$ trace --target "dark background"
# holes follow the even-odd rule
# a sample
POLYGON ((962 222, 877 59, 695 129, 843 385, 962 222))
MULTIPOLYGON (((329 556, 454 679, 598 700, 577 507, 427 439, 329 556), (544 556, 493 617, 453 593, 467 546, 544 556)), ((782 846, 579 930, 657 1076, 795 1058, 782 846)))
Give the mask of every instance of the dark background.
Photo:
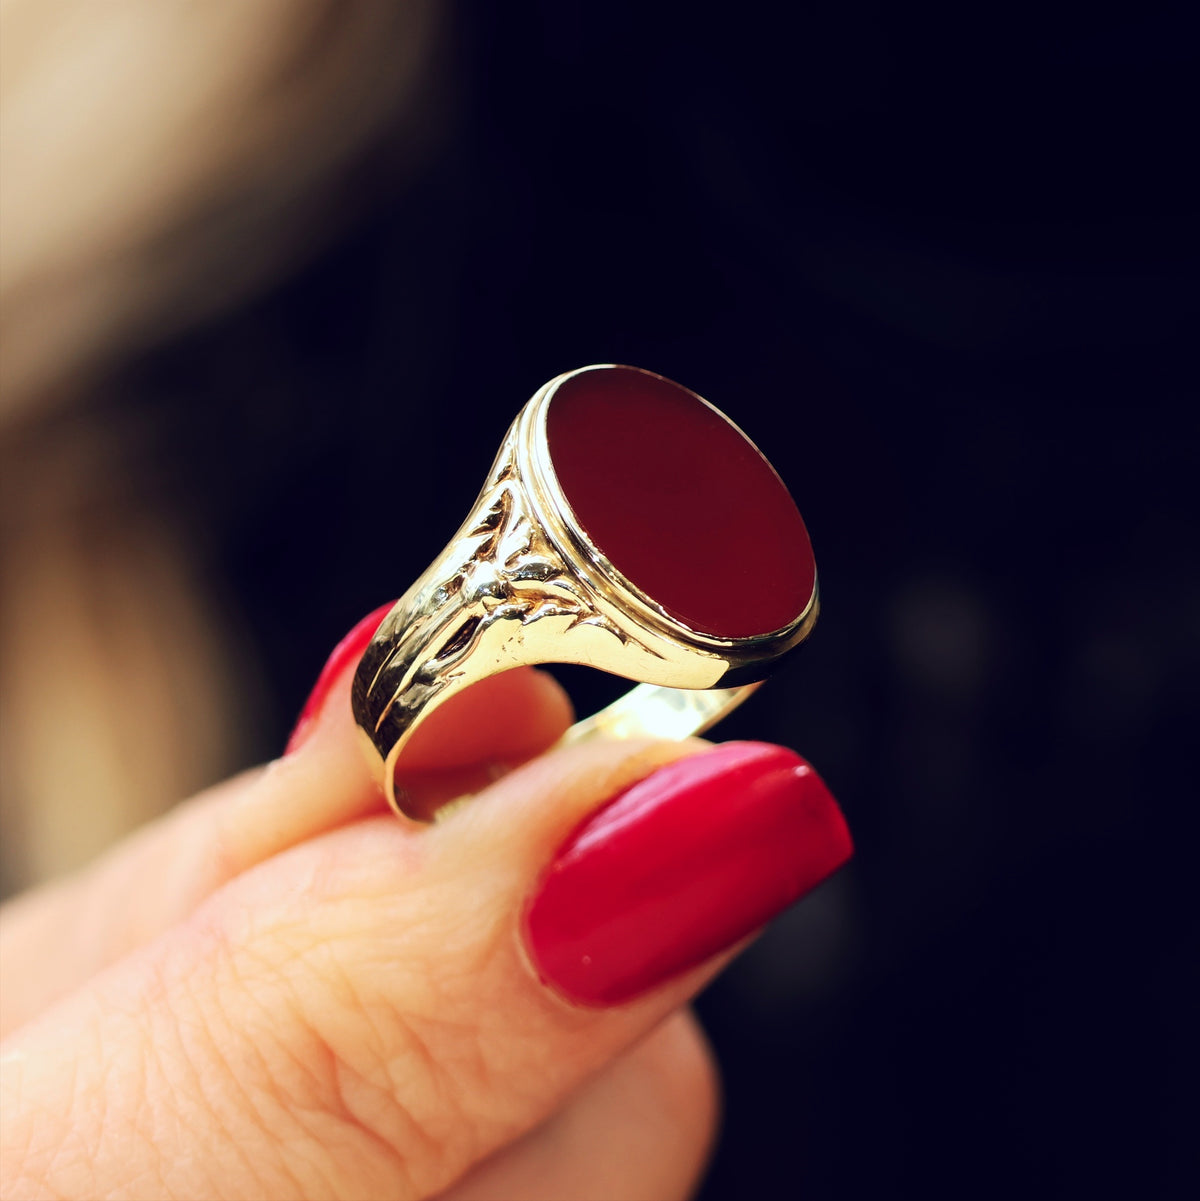
MULTIPOLYGON (((1196 542, 1194 43, 1181 9, 1067 10, 968 6, 936 14, 870 4, 678 11, 665 15, 551 3, 460 7, 444 65, 447 135, 414 177, 384 141, 345 180, 346 233, 269 295, 154 354, 131 371, 124 394, 171 417, 155 450, 169 464, 170 492, 244 614, 275 690, 262 755, 275 754, 330 646, 360 615, 405 588, 456 528, 517 408, 548 377, 591 361, 633 362, 680 380, 722 406, 770 455, 806 514, 820 565, 824 614, 800 659, 718 732, 793 744, 814 762, 843 803, 858 845, 852 867, 774 927, 699 1003, 727 1079, 727 1120, 704 1198, 1150 1198, 1194 1195, 1194 1080, 1190 1059, 1194 845, 1175 825, 1196 805, 1194 738, 1200 603, 1196 542)), ((583 709, 596 702, 587 680, 573 679, 583 709)))

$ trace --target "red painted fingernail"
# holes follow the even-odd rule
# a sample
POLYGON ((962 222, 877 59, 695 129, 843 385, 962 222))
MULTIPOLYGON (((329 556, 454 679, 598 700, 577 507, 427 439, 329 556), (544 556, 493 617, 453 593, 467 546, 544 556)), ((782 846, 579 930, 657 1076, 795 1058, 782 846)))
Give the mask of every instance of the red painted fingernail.
POLYGON ((294 753, 306 741, 330 688, 343 672, 359 660, 382 621, 395 603, 391 602, 371 612, 356 624, 334 649, 322 670, 302 710, 284 751, 285 756, 294 753))
POLYGON ((575 1003, 605 1007, 632 999, 737 942, 816 886, 852 855, 852 840, 837 804, 809 764, 788 749, 760 743, 738 742, 671 763, 623 792, 577 828, 556 855, 525 915, 525 937, 532 961, 542 981, 575 1003))

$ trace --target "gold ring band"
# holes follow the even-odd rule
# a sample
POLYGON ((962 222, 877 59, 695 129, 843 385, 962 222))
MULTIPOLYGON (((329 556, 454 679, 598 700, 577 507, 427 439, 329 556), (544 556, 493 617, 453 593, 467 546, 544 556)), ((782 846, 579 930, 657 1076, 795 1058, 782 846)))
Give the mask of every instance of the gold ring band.
POLYGON ((675 389, 717 413, 706 401, 651 373, 605 365, 563 374, 542 387, 522 409, 505 437, 483 489, 456 536, 386 616, 360 662, 351 691, 354 714, 380 772, 385 793, 396 811, 421 820, 429 815, 406 810, 406 797, 395 786, 396 761, 421 719, 477 681, 517 666, 556 663, 583 665, 639 682, 639 686, 605 709, 570 728, 563 741, 574 742, 593 737, 685 737, 708 728, 748 696, 813 627, 819 609, 814 569, 810 594, 789 623, 764 635, 724 637, 695 630, 620 572, 582 527, 557 477, 547 433, 547 407, 564 383, 589 372, 622 372, 675 389))

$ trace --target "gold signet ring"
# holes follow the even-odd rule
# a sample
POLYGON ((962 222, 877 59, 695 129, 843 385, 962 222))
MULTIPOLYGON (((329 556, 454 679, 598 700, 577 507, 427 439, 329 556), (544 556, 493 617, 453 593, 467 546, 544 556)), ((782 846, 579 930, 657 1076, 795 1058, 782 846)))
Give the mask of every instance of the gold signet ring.
POLYGON ((411 818, 427 819, 395 785, 396 760, 422 718, 475 682, 519 665, 576 663, 640 683, 627 694, 566 732, 566 743, 598 736, 682 738, 705 730, 743 700, 811 630, 818 612, 816 570, 807 531, 789 492, 764 456, 737 426, 696 393, 653 373, 628 366, 596 365, 559 375, 534 394, 513 422, 478 498, 456 536, 385 617, 359 664, 351 691, 355 719, 365 734, 391 805, 411 818))

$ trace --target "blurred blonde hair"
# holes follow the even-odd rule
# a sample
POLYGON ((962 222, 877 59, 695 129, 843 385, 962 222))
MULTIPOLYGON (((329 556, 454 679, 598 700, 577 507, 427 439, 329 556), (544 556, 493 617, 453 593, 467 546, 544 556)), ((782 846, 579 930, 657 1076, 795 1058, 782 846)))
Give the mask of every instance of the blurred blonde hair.
POLYGON ((433 0, 0 0, 0 620, 0 814, 6 834, 0 853, 0 885, 5 891, 72 867, 131 826, 220 775, 242 756, 253 721, 253 657, 236 653, 236 618, 195 566, 171 514, 148 510, 136 481, 120 477, 122 431, 87 416, 87 395, 121 360, 246 296, 311 247, 330 226, 328 197, 352 160, 385 135, 413 160, 438 129, 434 61, 444 20, 433 0))

